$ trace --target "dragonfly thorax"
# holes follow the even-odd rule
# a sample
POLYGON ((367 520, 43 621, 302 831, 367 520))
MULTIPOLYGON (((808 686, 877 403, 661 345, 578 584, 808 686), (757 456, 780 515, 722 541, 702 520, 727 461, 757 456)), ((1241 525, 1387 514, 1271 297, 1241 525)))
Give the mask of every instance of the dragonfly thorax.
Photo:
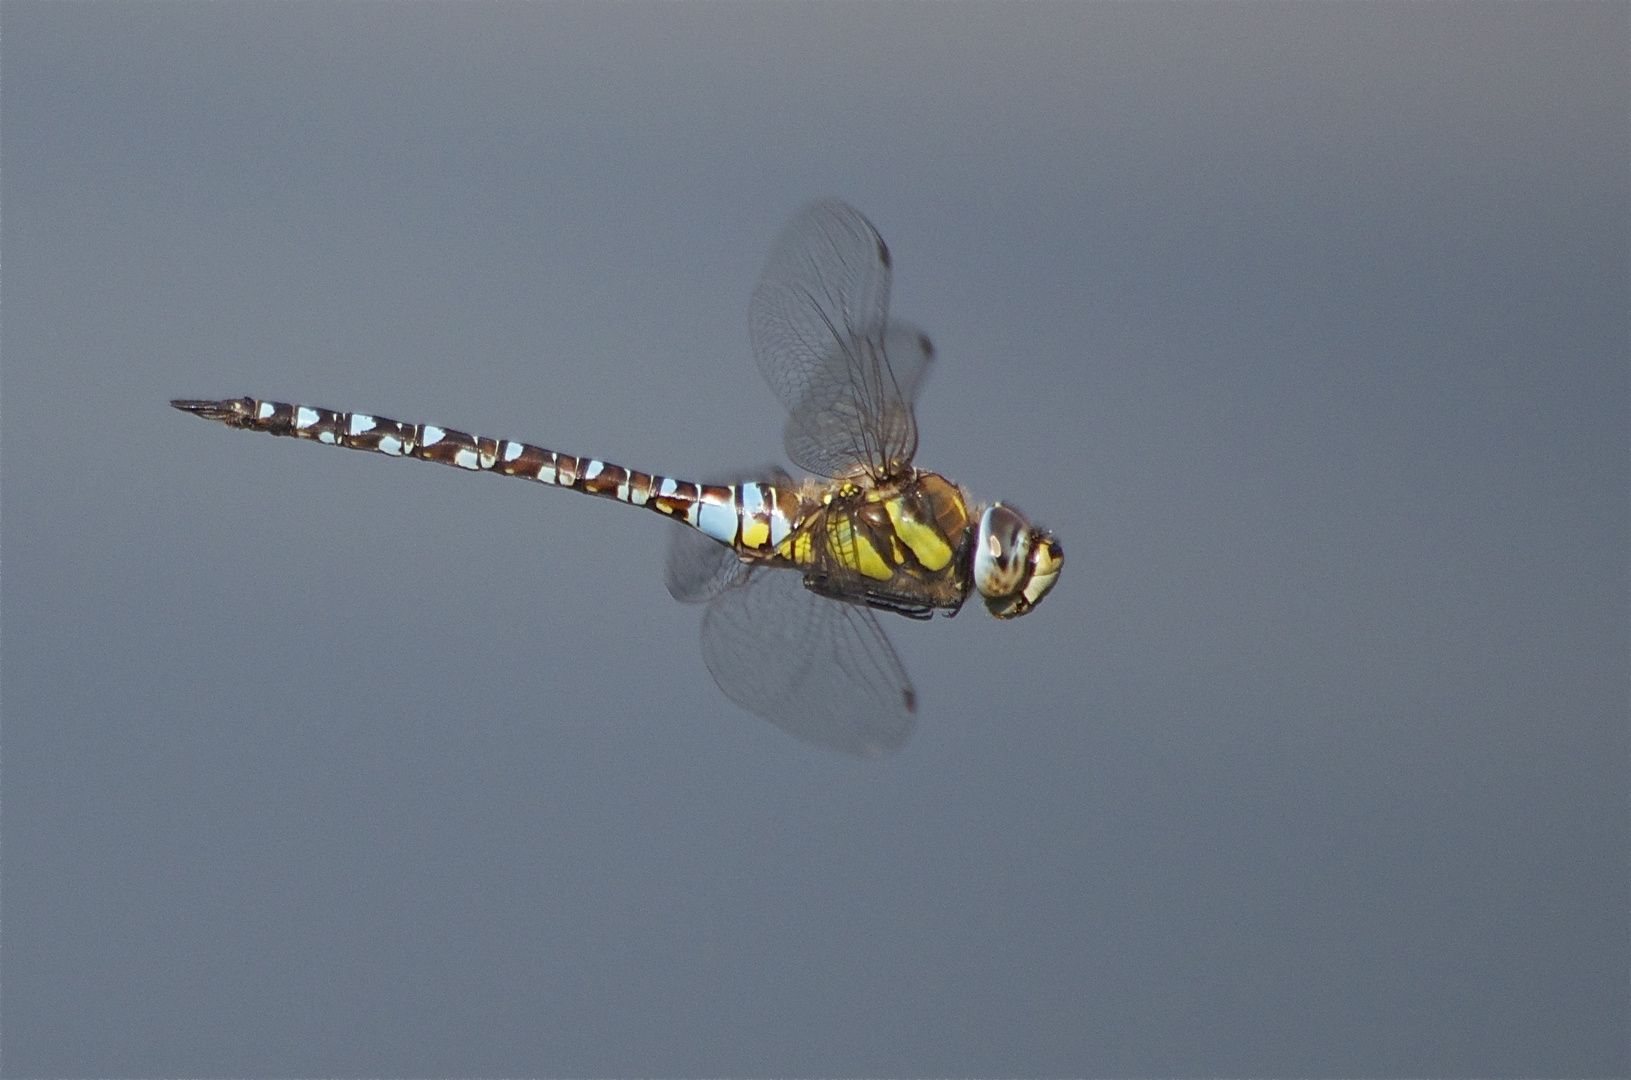
POLYGON ((956 612, 969 592, 968 555, 972 532, 967 500, 958 487, 936 473, 913 471, 886 486, 866 486, 850 481, 808 483, 800 494, 801 511, 791 532, 773 551, 774 564, 802 570, 807 588, 829 597, 922 618, 937 610, 956 612))

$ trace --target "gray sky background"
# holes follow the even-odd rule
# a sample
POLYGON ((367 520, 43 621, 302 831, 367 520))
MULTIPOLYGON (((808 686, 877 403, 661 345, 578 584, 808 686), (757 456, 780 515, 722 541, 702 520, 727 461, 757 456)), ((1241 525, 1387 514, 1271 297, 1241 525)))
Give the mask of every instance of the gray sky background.
POLYGON ((1047 1075, 1625 1075, 1628 1063, 1627 580, 1627 6, 1623 4, 43 4, 10 0, 0 14, 3 49, 3 1057, 6 1076, 1047 1075), (866 764, 812 749, 728 704, 698 659, 697 612, 663 591, 663 522, 572 494, 206 426, 166 407, 168 397, 253 395, 450 425, 677 475, 713 475, 780 459, 780 415, 747 350, 746 301, 777 229, 802 202, 836 194, 871 216, 895 253, 894 312, 933 334, 941 360, 921 400, 921 462, 1054 527, 1068 554, 1058 591, 1026 620, 887 621, 921 696, 919 731, 898 756, 866 764))

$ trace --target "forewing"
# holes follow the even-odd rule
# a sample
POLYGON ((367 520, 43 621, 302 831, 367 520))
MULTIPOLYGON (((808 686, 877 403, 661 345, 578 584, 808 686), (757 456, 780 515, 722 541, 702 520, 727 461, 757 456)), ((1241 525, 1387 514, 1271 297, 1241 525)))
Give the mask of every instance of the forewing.
POLYGON ((761 372, 790 415, 785 440, 790 458, 810 472, 836 477, 865 472, 881 479, 906 469, 915 453, 917 438, 911 403, 932 351, 925 336, 914 327, 887 324, 891 258, 880 236, 863 215, 840 201, 814 203, 797 213, 780 234, 751 300, 750 327, 754 353, 761 372))
POLYGON ((902 322, 889 322, 885 334, 885 350, 899 396, 910 417, 912 406, 934 359, 933 345, 925 332, 914 324, 902 322))
MULTIPOLYGON (((848 362, 835 354, 829 386, 842 388, 833 394, 816 394, 790 413, 784 432, 784 444, 791 460, 810 471, 824 476, 845 477, 860 470, 881 480, 904 471, 915 454, 917 437, 912 406, 916 391, 934 356, 929 338, 916 327, 908 324, 890 324, 882 339, 884 363, 876 366, 878 373, 893 373, 893 390, 888 394, 868 395, 852 392, 841 365, 848 362)), ((868 340, 859 347, 862 355, 875 352, 879 344, 868 340)), ((879 385, 875 378, 858 385, 879 385)))
POLYGON ((868 609, 827 599, 807 590, 798 571, 760 568, 752 568, 744 583, 717 592, 704 615, 701 634, 703 658, 720 689, 736 704, 804 740, 857 756, 876 757, 891 753, 904 743, 914 725, 915 696, 909 680, 884 631, 868 609))

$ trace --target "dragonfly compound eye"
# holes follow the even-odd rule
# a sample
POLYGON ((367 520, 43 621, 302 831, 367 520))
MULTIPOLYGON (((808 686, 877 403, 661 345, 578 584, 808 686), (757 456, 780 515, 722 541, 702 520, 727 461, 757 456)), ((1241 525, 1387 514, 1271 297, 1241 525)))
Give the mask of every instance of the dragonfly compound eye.
POLYGON ((992 614, 1000 618, 1012 618, 1026 613, 1051 590, 1062 567, 1062 548, 1050 534, 1034 530, 1022 515, 1013 509, 998 503, 989 508, 982 517, 977 531, 973 567, 974 583, 992 614))
POLYGON ((1029 545, 1030 529, 1024 518, 1014 510, 999 503, 986 510, 978 526, 973 566, 975 587, 988 601, 1010 597, 1018 593, 1024 583, 1029 545))

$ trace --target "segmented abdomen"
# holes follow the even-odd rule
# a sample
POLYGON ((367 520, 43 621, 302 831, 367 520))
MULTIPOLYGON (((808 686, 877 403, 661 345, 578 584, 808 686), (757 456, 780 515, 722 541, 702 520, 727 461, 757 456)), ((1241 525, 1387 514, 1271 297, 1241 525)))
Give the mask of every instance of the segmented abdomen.
POLYGON ((324 444, 434 462, 472 471, 485 471, 571 489, 641 507, 685 523, 748 556, 771 554, 795 527, 799 510, 798 495, 769 484, 704 485, 645 473, 595 459, 563 454, 527 443, 489 438, 433 425, 406 424, 385 417, 247 398, 220 400, 172 400, 176 408, 235 427, 312 440, 324 444))

